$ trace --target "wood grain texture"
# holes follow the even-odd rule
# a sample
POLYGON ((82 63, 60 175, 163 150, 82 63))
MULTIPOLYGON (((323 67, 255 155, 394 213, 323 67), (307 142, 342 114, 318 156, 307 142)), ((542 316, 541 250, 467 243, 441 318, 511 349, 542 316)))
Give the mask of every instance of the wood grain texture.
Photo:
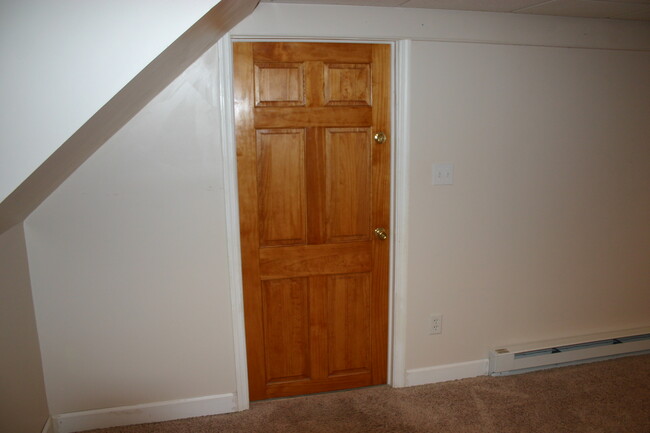
POLYGON ((266 384, 307 380, 310 376, 310 333, 309 329, 310 323, 309 317, 310 309, 309 282, 307 278, 296 278, 292 279, 271 280, 262 282, 263 313, 264 321, 264 341, 266 365, 266 384))
POLYGON ((272 129, 272 130, 256 130, 257 152, 258 197, 259 209, 258 219, 260 228, 260 246, 299 244, 304 244, 307 240, 306 229, 307 221, 307 215, 305 159, 305 129, 272 129))
MULTIPOLYGON (((372 46, 373 58, 372 78, 373 104, 373 135, 378 132, 384 132, 389 139, 381 144, 373 141, 372 162, 372 226, 385 228, 390 236, 390 149, 391 145, 390 116, 390 46, 377 44, 372 46)), ((388 299, 389 275, 387 271, 390 263, 389 242, 375 238, 373 242, 373 269, 372 273, 373 289, 371 296, 371 308, 373 312, 372 335, 372 366, 373 384, 381 384, 387 381, 388 349, 388 299)))
POLYGON ((308 243, 313 245, 324 243, 326 238, 326 180, 322 173, 325 173, 325 165, 326 157, 324 128, 308 128, 307 167, 307 172, 314 174, 307 177, 308 189, 308 243))
POLYGON ((350 389, 373 385, 372 374, 369 372, 359 372, 357 373, 330 377, 323 379, 312 378, 310 381, 281 383, 275 384, 269 384, 266 389, 266 398, 275 398, 291 396, 318 393, 350 389))
POLYGON ((325 103, 329 106, 336 105, 340 106, 351 105, 371 105, 371 71, 370 64, 332 64, 324 64, 324 89, 325 103))
POLYGON ((342 127, 347 127, 362 126, 367 127, 371 125, 373 116, 371 107, 314 107, 308 108, 298 107, 294 108, 282 107, 256 108, 255 113, 255 128, 285 128, 308 127, 327 127, 335 125, 342 127))
POLYGON ((327 309, 329 321, 328 333, 329 377, 346 374, 367 373, 371 372, 371 339, 370 328, 372 321, 372 312, 370 306, 371 278, 370 272, 361 274, 339 275, 329 277, 327 291, 327 309))
POLYGON ((363 240, 370 240, 371 168, 371 137, 369 128, 325 128, 325 194, 326 242, 347 242, 363 240))
POLYGON ((336 63, 370 63, 372 60, 372 51, 369 45, 363 44, 317 43, 285 42, 260 42, 255 44, 254 50, 254 54, 256 61, 288 62, 297 62, 310 61, 336 63))
POLYGON ((255 80, 255 106, 294 106, 305 105, 304 84, 304 63, 256 63, 254 72, 255 80))
POLYGON ((390 134, 390 46, 351 44, 263 43, 235 43, 235 91, 244 292, 250 391, 252 400, 365 386, 385 382, 387 374, 388 316, 388 242, 377 240, 372 233, 377 226, 389 228, 389 200, 390 158, 389 145, 375 143, 372 137, 377 130, 390 134), (298 71, 302 71, 303 92, 300 96, 298 71))
POLYGON ((261 279, 288 278, 311 275, 325 275, 339 273, 345 273, 369 271, 372 266, 372 246, 367 242, 359 242, 355 243, 309 245, 303 246, 263 248, 259 249, 259 270, 261 279))

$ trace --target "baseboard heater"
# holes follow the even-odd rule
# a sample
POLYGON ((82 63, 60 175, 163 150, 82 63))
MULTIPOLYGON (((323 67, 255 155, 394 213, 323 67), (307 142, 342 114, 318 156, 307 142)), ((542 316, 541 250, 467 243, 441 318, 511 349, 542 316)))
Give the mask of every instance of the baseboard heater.
POLYGON ((650 351, 650 327, 622 331, 582 336, 499 348, 491 350, 489 354, 489 374, 494 375, 511 374, 566 364, 585 362, 611 357, 650 351))

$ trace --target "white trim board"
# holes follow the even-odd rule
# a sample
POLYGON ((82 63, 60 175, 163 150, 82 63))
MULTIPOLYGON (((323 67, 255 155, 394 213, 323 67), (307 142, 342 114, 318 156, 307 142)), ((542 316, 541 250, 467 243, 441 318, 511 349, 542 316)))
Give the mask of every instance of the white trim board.
POLYGON ((228 413, 236 410, 236 399, 234 394, 215 395, 196 398, 176 400, 136 405, 69 413, 53 416, 55 433, 69 433, 93 429, 145 423, 158 422, 202 416, 228 413))
POLYGON ((55 433, 54 428, 54 424, 52 421, 52 417, 48 417, 48 418, 43 428, 41 433, 55 433))
POLYGON ((237 410, 247 410, 250 404, 249 397, 244 312, 240 237, 236 148, 234 127, 233 66, 232 46, 230 35, 226 33, 217 44, 218 56, 218 75, 219 85, 222 161, 224 185, 224 199, 225 203, 230 293, 231 301, 234 350, 235 362, 235 378, 237 394, 237 410))
POLYGON ((392 188, 391 204, 392 208, 392 225, 391 290, 392 297, 391 312, 391 340, 392 344, 391 361, 391 385, 395 387, 406 387, 406 379, 405 375, 407 306, 407 262, 409 193, 408 182, 409 170, 410 138, 408 124, 410 114, 408 101, 411 51, 411 40, 400 40, 393 45, 394 53, 394 63, 393 72, 395 91, 393 92, 395 99, 392 105, 394 123, 393 132, 394 139, 391 151, 392 167, 392 174, 391 178, 392 188))
POLYGON ((414 386, 442 382, 460 379, 488 375, 489 359, 478 360, 423 368, 411 369, 406 371, 406 386, 414 386))

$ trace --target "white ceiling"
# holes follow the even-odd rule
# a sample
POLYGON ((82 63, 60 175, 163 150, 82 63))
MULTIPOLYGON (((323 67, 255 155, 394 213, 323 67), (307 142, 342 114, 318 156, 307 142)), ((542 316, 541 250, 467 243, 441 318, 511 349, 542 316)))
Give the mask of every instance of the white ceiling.
POLYGON ((650 21, 650 0, 509 0, 261 0, 265 2, 278 3, 323 4, 394 7, 481 11, 545 15, 592 18, 603 18, 650 21))

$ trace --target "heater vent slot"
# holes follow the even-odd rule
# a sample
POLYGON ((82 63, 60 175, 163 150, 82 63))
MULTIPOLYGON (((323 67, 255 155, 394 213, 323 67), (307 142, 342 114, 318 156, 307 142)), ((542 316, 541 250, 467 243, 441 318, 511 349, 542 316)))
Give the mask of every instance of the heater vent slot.
POLYGON ((514 359, 518 359, 537 356, 543 355, 547 355, 555 353, 559 353, 559 350, 555 348, 547 348, 549 349, 544 349, 525 352, 519 353, 514 354, 514 359))
POLYGON ((650 332, 649 334, 645 334, 633 336, 625 337, 618 338, 618 339, 621 343, 628 342, 646 340, 650 340, 650 332))

